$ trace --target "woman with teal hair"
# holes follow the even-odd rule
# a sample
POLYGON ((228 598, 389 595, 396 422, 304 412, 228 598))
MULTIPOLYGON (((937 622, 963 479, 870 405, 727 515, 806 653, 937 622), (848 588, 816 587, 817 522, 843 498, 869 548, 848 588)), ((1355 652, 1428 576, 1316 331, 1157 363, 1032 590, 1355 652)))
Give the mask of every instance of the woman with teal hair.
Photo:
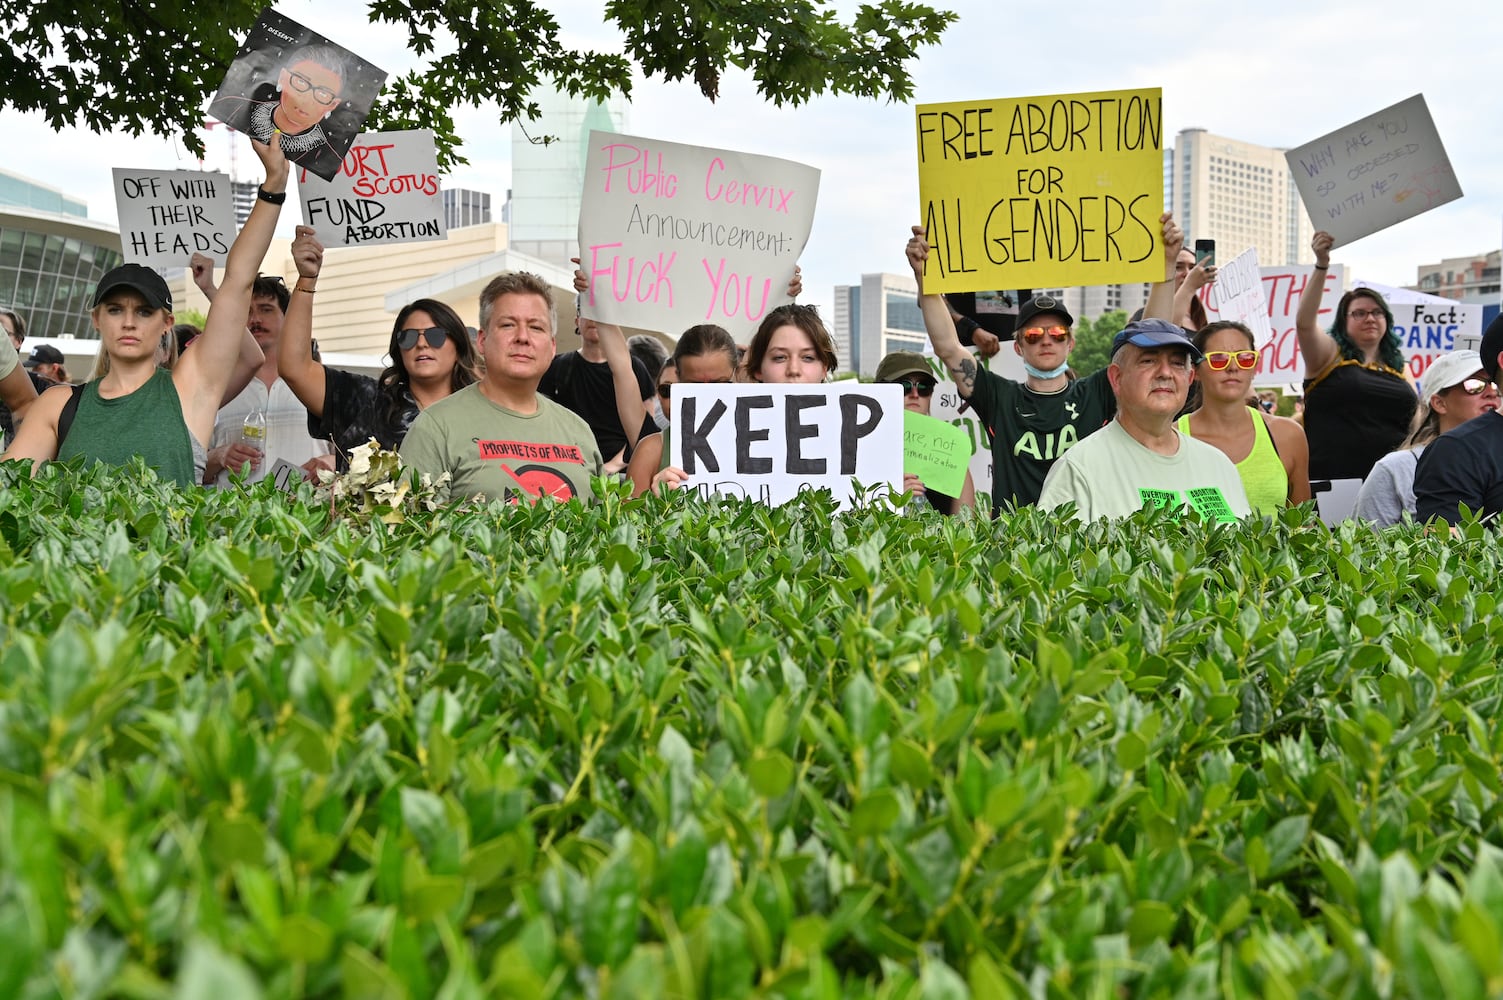
POLYGON ((1334 238, 1322 230, 1311 241, 1317 264, 1298 302, 1296 326, 1305 372, 1304 426, 1309 444, 1309 479, 1365 479, 1376 462, 1399 446, 1407 434, 1418 403, 1416 389, 1405 372, 1405 363, 1391 310, 1381 294, 1362 286, 1347 292, 1338 303, 1330 331, 1322 331, 1317 324, 1334 238))

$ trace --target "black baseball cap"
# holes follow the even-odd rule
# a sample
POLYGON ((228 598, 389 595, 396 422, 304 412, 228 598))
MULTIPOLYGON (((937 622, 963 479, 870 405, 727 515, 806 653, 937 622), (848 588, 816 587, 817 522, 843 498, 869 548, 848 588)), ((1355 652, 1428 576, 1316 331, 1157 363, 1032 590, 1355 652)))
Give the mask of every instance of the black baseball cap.
POLYGON ((38 345, 22 365, 27 368, 33 368, 43 364, 65 364, 65 356, 56 348, 49 345, 38 345))
POLYGON ((107 273, 97 285, 91 307, 97 307, 109 293, 120 287, 127 287, 139 293, 153 309, 172 309, 172 296, 166 283, 158 273, 139 264, 128 263, 119 266, 107 273))
POLYGON ((1490 380, 1496 381, 1499 377, 1499 355, 1503 350, 1503 312, 1487 326, 1480 343, 1479 350, 1482 368, 1490 380))
POLYGON ((1113 338, 1112 351, 1114 355, 1124 345, 1130 343, 1142 349, 1177 348, 1186 350, 1192 363, 1199 364, 1203 359, 1202 353, 1187 336, 1183 328, 1166 320, 1151 318, 1131 322, 1113 338))
POLYGON ((1050 314, 1059 316, 1063 319, 1066 326, 1073 327, 1073 318, 1060 300, 1048 295, 1035 295, 1019 307, 1015 329, 1021 330, 1034 318, 1041 314, 1050 314))

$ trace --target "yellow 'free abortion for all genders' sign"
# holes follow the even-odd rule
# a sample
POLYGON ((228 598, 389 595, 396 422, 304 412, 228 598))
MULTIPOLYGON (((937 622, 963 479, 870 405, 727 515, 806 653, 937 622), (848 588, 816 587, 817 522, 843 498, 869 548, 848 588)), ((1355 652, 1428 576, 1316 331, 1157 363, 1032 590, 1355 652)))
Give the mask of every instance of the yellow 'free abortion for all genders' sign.
POLYGON ((931 249, 924 285, 927 292, 1066 287, 1079 285, 1163 281, 1165 273, 1159 218, 1163 210, 1162 91, 1151 89, 919 105, 916 112, 921 210, 931 249))

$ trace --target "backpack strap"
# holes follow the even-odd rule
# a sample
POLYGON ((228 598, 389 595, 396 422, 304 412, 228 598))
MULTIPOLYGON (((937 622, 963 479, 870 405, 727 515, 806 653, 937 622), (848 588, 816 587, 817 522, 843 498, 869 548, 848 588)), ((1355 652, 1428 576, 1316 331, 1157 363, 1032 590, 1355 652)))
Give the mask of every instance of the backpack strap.
POLYGON ((57 446, 60 451, 68 434, 80 404, 81 399, 87 383, 72 385, 70 399, 66 402, 59 416, 57 427, 57 446))

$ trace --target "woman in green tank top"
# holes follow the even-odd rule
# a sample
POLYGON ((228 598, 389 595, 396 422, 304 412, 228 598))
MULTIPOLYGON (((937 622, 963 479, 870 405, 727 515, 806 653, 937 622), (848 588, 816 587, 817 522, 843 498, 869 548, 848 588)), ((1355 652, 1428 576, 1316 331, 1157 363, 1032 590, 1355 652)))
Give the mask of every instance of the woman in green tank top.
POLYGON ((1312 498, 1308 476, 1308 449, 1302 428, 1293 420, 1266 414, 1247 405, 1250 387, 1260 359, 1253 334, 1245 324, 1223 320, 1203 327, 1192 340, 1205 356, 1196 373, 1201 402, 1199 408, 1179 419, 1178 430, 1221 449, 1236 466, 1254 514, 1271 513, 1283 505, 1303 502, 1312 498))
POLYGON ((163 477, 187 486, 194 482, 194 444, 210 440, 214 420, 242 349, 253 283, 272 237, 289 178, 289 166, 275 134, 269 145, 251 142, 267 173, 256 204, 227 256, 225 280, 210 307, 203 334, 169 373, 157 367, 157 352, 164 338, 173 336, 172 299, 165 282, 153 271, 135 264, 122 265, 105 275, 96 288, 91 317, 109 366, 101 377, 78 390, 68 385, 50 389, 34 404, 3 459, 31 459, 35 463, 78 456, 117 465, 139 455, 163 477))

